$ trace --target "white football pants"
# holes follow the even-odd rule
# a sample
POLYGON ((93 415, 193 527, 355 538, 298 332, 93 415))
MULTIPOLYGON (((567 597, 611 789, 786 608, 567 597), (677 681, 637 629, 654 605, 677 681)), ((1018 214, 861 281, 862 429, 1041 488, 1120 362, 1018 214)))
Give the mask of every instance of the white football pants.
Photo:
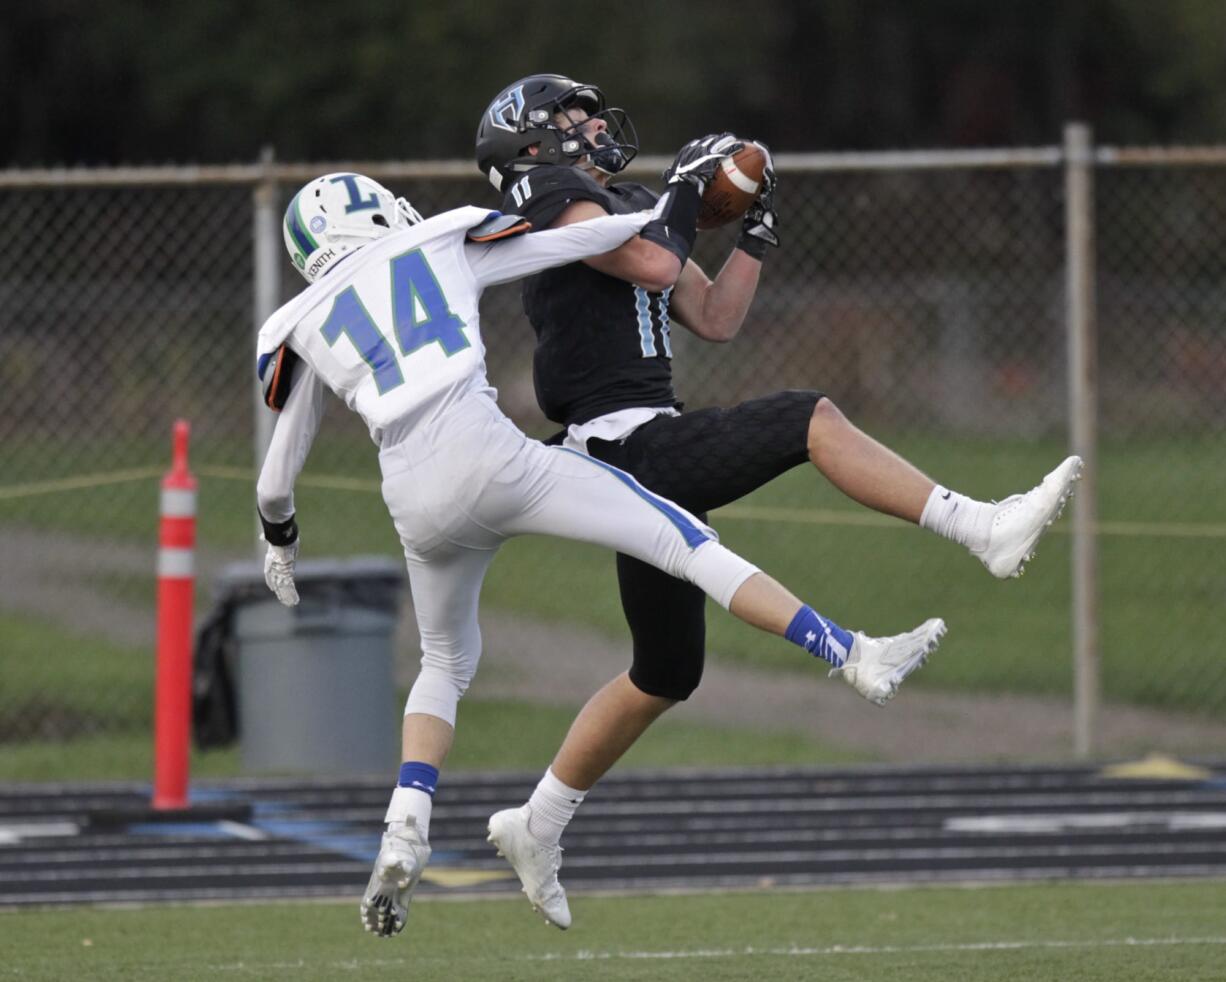
POLYGON ((422 648, 422 669, 410 693, 404 712, 430 714, 454 725, 457 703, 473 678, 482 652, 477 603, 484 575, 499 546, 511 536, 539 532, 606 546, 696 584, 725 608, 756 568, 718 543, 715 532, 684 509, 644 489, 633 477, 604 463, 562 447, 548 447, 522 434, 485 393, 470 393, 431 422, 418 426, 404 441, 381 450, 382 492, 404 547, 422 648))

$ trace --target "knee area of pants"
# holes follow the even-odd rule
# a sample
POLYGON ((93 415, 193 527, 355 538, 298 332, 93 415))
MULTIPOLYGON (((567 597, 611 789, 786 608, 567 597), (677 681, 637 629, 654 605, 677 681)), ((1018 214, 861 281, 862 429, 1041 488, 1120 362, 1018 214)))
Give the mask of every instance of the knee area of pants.
POLYGON ((820 401, 830 402, 830 398, 818 390, 796 389, 789 389, 781 391, 780 396, 790 403, 793 403, 799 407, 808 407, 811 411, 820 401))
POLYGON ((696 690, 701 680, 702 670, 692 673, 685 677, 676 677, 665 680, 656 680, 644 678, 632 669, 628 676, 637 689, 647 695, 670 700, 674 702, 685 702, 696 690))
POLYGON ((441 680, 445 680, 457 688, 460 693, 466 691, 476 673, 476 664, 466 659, 445 657, 434 653, 428 653, 422 655, 420 675, 441 680))

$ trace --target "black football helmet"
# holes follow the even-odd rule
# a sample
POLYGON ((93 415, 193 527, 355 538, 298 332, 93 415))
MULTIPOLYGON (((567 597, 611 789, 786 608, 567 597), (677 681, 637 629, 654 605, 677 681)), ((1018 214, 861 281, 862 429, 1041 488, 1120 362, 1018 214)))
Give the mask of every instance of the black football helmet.
POLYGON ((608 174, 620 172, 638 152, 637 134, 626 113, 619 108, 607 108, 604 94, 595 86, 578 83, 566 76, 544 74, 525 77, 505 88, 488 106, 482 116, 476 135, 476 155, 478 166, 500 192, 516 174, 541 164, 571 165, 589 154, 593 165, 608 174), (557 124, 553 116, 572 107, 582 108, 589 118, 598 117, 605 121, 608 130, 598 135, 595 146, 579 131, 578 124, 564 127, 557 124), (526 149, 534 144, 540 146, 537 155, 529 155, 526 149))

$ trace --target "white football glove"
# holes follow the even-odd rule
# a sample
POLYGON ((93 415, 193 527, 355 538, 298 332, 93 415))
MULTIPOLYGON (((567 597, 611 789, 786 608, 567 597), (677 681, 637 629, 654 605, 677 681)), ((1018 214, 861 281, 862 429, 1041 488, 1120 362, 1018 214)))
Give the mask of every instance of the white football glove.
POLYGON ((685 182, 694 185, 701 195, 715 174, 723 159, 731 156, 744 147, 744 143, 730 133, 710 135, 691 141, 681 148, 672 165, 662 174, 666 184, 685 182))
POLYGON ((299 603, 299 597, 294 580, 294 568, 299 549, 299 539, 289 545, 279 546, 269 544, 264 563, 264 577, 267 585, 283 605, 292 607, 299 603))

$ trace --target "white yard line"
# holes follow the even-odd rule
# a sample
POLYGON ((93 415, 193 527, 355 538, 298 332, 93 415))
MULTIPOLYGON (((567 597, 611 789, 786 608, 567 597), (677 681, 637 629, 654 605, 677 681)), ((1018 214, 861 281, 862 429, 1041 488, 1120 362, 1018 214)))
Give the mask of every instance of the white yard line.
POLYGON ((0 845, 15 845, 28 838, 60 837, 75 836, 81 831, 78 823, 70 821, 52 821, 37 823, 12 823, 0 824, 0 845))
POLYGON ((264 841, 269 838, 268 834, 259 829, 249 825, 229 820, 221 820, 216 823, 218 827, 235 837, 251 841, 264 841))
POLYGON ((1140 938, 1128 937, 1116 939, 1082 940, 993 941, 921 945, 889 945, 873 946, 853 945, 766 947, 755 947, 652 951, 618 951, 606 952, 582 951, 571 954, 549 954, 538 956, 525 956, 519 960, 561 962, 572 961, 631 960, 671 960, 752 956, 787 957, 814 957, 860 955, 876 955, 1039 950, 1075 950, 1142 947, 1209 946, 1226 945, 1226 936, 1186 938, 1140 938))
MULTIPOLYGON (((1050 950, 1089 950, 1131 948, 1162 948, 1204 946, 1226 946, 1226 936, 1184 938, 1172 937, 1139 938, 1133 937, 1091 940, 1057 940, 995 941, 917 945, 853 945, 717 948, 660 950, 585 951, 517 957, 514 961, 556 963, 606 961, 696 960, 741 957, 798 958, 892 955, 908 955, 1050 950)), ((307 966, 303 961, 257 962, 241 961, 206 966, 211 971, 256 975, 272 972, 297 972, 307 966)), ((348 971, 409 966, 414 959, 406 958, 353 958, 312 966, 348 971)))

